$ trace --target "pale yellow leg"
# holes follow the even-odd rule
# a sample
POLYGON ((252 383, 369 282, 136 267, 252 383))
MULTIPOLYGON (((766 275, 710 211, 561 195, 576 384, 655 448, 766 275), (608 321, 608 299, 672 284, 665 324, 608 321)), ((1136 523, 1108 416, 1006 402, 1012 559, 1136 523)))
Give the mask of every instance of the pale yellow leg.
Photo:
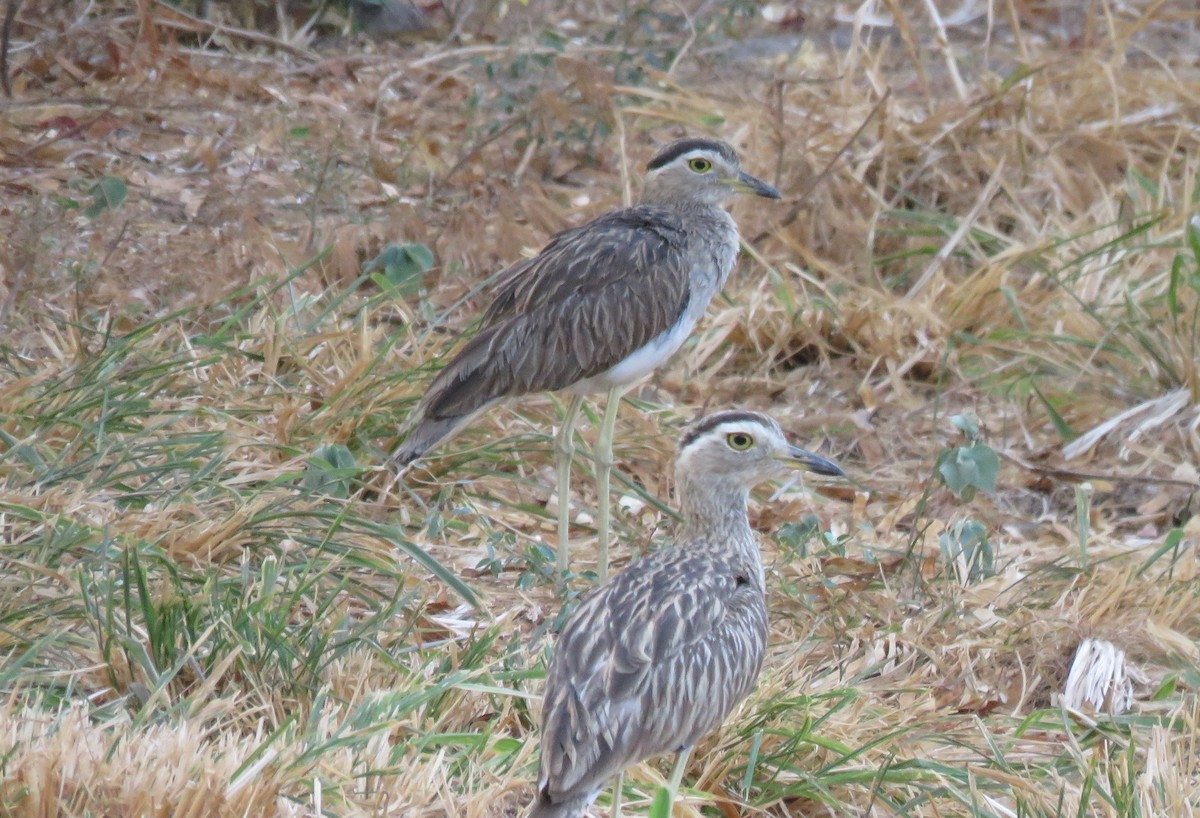
POLYGON ((670 797, 670 801, 672 812, 677 797, 678 791, 692 751, 693 747, 688 747, 678 753, 676 761, 668 786, 668 792, 670 797))
POLYGON ((612 802, 612 808, 610 814, 611 818, 621 818, 623 795, 623 772, 617 774, 615 781, 612 802))
POLYGON ((555 446, 558 501, 557 583, 561 586, 565 581, 569 567, 569 532, 570 498, 569 491, 571 466, 575 449, 574 440, 574 429, 576 418, 582 406, 584 399, 582 395, 573 395, 564 415, 555 446))
POLYGON ((623 388, 615 387, 609 391, 601 428, 594 452, 595 470, 598 496, 597 507, 598 563, 599 582, 603 583, 608 579, 610 524, 611 519, 610 492, 611 473, 613 462, 613 441, 615 426, 623 388))

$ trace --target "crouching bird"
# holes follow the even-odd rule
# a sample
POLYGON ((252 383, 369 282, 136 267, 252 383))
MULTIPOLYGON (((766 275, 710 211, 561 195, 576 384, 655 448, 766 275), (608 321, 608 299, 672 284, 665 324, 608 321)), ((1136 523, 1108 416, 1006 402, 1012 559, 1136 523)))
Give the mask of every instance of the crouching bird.
POLYGON ((618 777, 613 810, 618 815, 622 772, 633 764, 666 752, 679 753, 668 788, 673 802, 694 743, 719 725, 757 683, 767 639, 767 613, 762 557, 746 511, 750 488, 794 468, 837 477, 844 471, 828 460, 788 444, 778 422, 765 414, 730 410, 709 415, 688 428, 681 437, 676 457, 677 493, 685 523, 675 543, 636 562, 585 598, 564 627, 547 673, 544 696, 539 780, 530 818, 579 818, 611 778, 618 777))

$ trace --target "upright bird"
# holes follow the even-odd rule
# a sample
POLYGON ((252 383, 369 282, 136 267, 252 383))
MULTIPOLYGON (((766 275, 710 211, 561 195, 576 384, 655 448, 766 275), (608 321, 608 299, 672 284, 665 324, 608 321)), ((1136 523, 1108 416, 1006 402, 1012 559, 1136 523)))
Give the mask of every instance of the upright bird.
POLYGON ((622 771, 642 760, 670 751, 679 752, 670 783, 672 803, 694 743, 723 722, 734 706, 750 692, 759 677, 767 636, 767 609, 760 551, 747 516, 747 493, 757 483, 795 468, 827 475, 844 474, 835 463, 788 444, 777 422, 765 414, 727 410, 704 417, 682 434, 676 459, 677 491, 685 524, 675 544, 637 561, 587 597, 564 626, 547 673, 543 702, 540 774, 530 818, 579 818, 611 778, 618 775, 613 812, 618 813, 622 771))
POLYGON ((574 451, 574 423, 585 394, 608 391, 607 405, 594 453, 598 491, 598 564, 601 581, 607 578, 613 432, 621 393, 678 351, 732 271, 739 248, 738 226, 722 206, 736 192, 778 199, 777 189, 743 171, 734 149, 725 142, 704 138, 682 138, 664 147, 648 162, 643 193, 638 206, 607 213, 582 226, 557 234, 537 256, 510 267, 499 282, 477 332, 438 374, 405 425, 407 435, 392 459, 401 469, 468 424, 481 413, 503 399, 540 391, 568 390, 573 393, 556 440, 559 576, 567 574, 570 466, 574 451))

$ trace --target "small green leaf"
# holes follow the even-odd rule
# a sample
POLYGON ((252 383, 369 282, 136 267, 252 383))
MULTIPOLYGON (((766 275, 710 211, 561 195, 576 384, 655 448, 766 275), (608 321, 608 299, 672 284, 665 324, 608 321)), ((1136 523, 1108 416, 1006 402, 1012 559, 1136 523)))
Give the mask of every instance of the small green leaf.
POLYGON ((809 549, 808 545, 819 532, 819 521, 815 516, 809 515, 799 522, 789 521, 780 525, 773 536, 777 542, 803 558, 809 556, 809 549))
POLYGON ((649 818, 670 818, 672 809, 671 798, 671 793, 667 787, 663 786, 656 790, 654 798, 649 814, 649 818))
POLYGON ((503 755, 512 755, 524 748, 524 743, 517 739, 513 738, 499 738, 494 741, 492 746, 495 751, 503 755))
POLYGON ((394 290, 402 295, 413 295, 419 288, 421 276, 434 265, 434 253, 424 244, 393 244, 388 246, 375 258, 365 264, 363 268, 364 274, 380 270, 380 274, 372 277, 382 289, 394 290))
POLYGON ((1075 488, 1077 537, 1080 551, 1081 566, 1085 571, 1089 568, 1088 545, 1090 534, 1090 519, 1091 499, 1089 491, 1083 486, 1077 485, 1075 488))
POLYGON ((1021 64, 1004 77, 1001 83, 1000 90, 1003 93, 1035 73, 1040 69, 1034 67, 1026 64, 1021 64))
POLYGON ((1136 575, 1140 576, 1162 557, 1169 552, 1177 550, 1184 537, 1184 532, 1182 528, 1175 528, 1167 533, 1162 545, 1153 552, 1139 568, 1136 575))
POLYGON ((1200 266, 1200 217, 1193 216, 1188 222, 1185 228, 1185 232, 1188 244, 1194 260, 1200 266))
POLYGON ((1030 384, 1035 395, 1049 416, 1054 427, 1061 439, 1065 442, 1073 440, 1078 436, 1048 399, 1035 384, 1030 384))
POLYGON ((94 218, 106 210, 115 210, 123 204, 127 196, 127 188, 125 182, 118 177, 106 175, 100 178, 88 191, 88 195, 93 196, 93 202, 84 210, 84 214, 90 218, 94 218))
POLYGON ((1178 682, 1178 676, 1175 674, 1169 674, 1150 696, 1151 701, 1163 701, 1173 696, 1177 688, 1178 682))
POLYGON ((1177 254, 1173 260, 1169 276, 1169 282, 1166 295, 1168 308, 1170 314, 1174 319, 1181 314, 1181 310, 1178 297, 1181 284, 1184 280, 1184 256, 1177 254))
POLYGON ((1000 463, 997 453, 985 444, 976 444, 966 447, 956 447, 945 450, 939 458, 936 472, 948 488, 963 500, 970 501, 978 489, 990 491, 995 489, 1000 463))
POLYGON ((964 581, 976 581, 995 573, 995 551, 989 539, 987 530, 983 524, 973 519, 967 519, 956 524, 946 531, 939 535, 939 544, 948 565, 965 567, 965 575, 960 578, 964 581))
POLYGON ((1160 187, 1136 169, 1131 167, 1127 172, 1128 177, 1153 200, 1158 200, 1160 193, 1160 187))
POLYGON ((968 414, 952 415, 949 419, 952 425, 967 437, 972 443, 977 442, 980 438, 980 432, 978 419, 974 416, 968 414))
POLYGON ((782 277, 776 269, 772 266, 768 266, 767 271, 773 292, 778 303, 780 303, 788 314, 795 316, 799 314, 791 289, 786 286, 782 277))
POLYGON ((1013 289, 1008 286, 1001 286, 1000 291, 1008 305, 1013 315, 1021 325, 1021 328, 1027 332, 1029 331, 1029 325, 1020 306, 1018 297, 1013 289))
POLYGON ((309 459, 302 481, 304 488, 315 494, 323 494, 344 499, 350 496, 353 481, 358 475, 360 470, 354 456, 344 444, 327 444, 319 447, 309 459))

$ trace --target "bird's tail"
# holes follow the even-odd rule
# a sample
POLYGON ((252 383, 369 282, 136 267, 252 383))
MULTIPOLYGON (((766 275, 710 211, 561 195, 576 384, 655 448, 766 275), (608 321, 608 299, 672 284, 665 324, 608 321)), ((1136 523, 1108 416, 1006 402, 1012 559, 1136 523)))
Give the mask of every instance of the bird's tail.
POLYGON ((475 336, 453 361, 441 370, 402 429, 407 434, 391 458, 392 467, 401 470, 433 448, 443 443, 500 400, 504 393, 488 389, 487 378, 480 386, 480 369, 488 359, 479 357, 483 353, 473 353, 481 336, 475 336))
POLYGON ((556 803, 552 802, 548 794, 544 790, 539 792, 526 818, 582 818, 585 814, 588 804, 588 799, 583 796, 556 803))
POLYGON ((457 431, 470 418, 458 417, 451 418, 423 419, 413 424, 407 435, 391 457, 392 466, 401 470, 457 431))

